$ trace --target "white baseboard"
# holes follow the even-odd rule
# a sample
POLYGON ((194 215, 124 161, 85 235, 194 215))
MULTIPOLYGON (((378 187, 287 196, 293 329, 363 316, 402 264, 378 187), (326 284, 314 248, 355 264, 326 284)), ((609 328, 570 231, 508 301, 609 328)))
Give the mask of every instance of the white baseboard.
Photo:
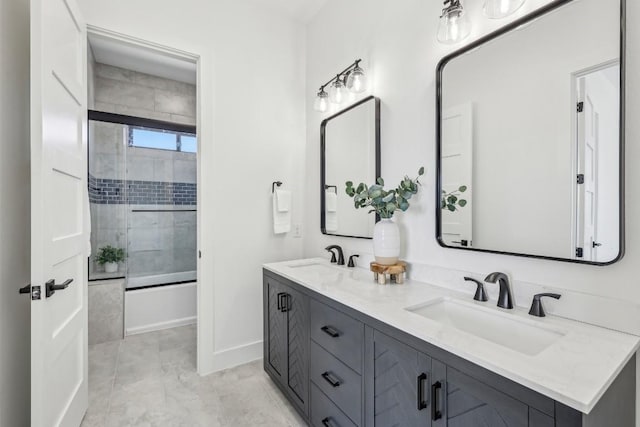
POLYGON ((212 368, 209 370, 199 370, 200 375, 206 375, 255 361, 263 358, 263 341, 261 340, 252 343, 216 352, 212 355, 210 360, 206 361, 202 364, 212 368))
POLYGON ((127 336, 144 333, 161 330, 190 325, 197 323, 197 316, 193 316, 179 319, 175 319, 168 321, 155 323, 137 327, 129 328, 125 329, 125 336, 127 336))

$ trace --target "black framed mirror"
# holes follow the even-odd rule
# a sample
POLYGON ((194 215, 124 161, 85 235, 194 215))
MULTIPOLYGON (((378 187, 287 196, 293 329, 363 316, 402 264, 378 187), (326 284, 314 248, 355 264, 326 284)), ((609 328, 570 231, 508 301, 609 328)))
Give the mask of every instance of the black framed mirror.
POLYGON ((380 175, 380 100, 371 95, 322 121, 320 130, 321 142, 321 186, 320 190, 321 206, 321 230, 323 234, 336 236, 371 239, 376 219, 376 215, 368 214, 367 210, 354 208, 353 201, 345 192, 346 181, 373 183, 380 175))
POLYGON ((597 265, 608 265, 621 259, 624 253, 624 99, 625 77, 625 0, 557 0, 446 57, 437 66, 437 182, 436 233, 439 244, 443 247, 597 265))

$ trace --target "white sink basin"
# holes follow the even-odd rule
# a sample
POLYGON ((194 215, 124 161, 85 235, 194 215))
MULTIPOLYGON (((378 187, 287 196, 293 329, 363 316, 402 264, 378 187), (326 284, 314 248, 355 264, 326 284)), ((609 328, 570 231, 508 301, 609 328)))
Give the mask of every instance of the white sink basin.
POLYGON ((439 323, 446 327, 453 328, 527 355, 533 356, 538 354, 565 335, 563 332, 540 325, 536 325, 534 321, 528 322, 509 313, 502 313, 494 309, 481 307, 447 298, 441 298, 425 304, 406 308, 406 310, 439 323))
POLYGON ((291 265, 288 267, 298 271, 302 272, 315 274, 323 276, 332 275, 336 275, 340 272, 336 270, 336 269, 320 263, 311 262, 311 263, 291 265))

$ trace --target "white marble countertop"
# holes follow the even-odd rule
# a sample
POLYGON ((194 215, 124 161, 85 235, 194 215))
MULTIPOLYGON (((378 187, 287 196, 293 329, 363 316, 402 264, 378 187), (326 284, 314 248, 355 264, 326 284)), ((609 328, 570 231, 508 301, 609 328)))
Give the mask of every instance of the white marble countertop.
POLYGON ((473 301, 468 295, 446 288, 409 280, 403 285, 379 285, 375 283, 371 272, 362 268, 349 268, 336 266, 321 258, 308 259, 266 264, 264 268, 325 296, 467 360, 584 413, 588 414, 639 347, 640 343, 639 337, 553 316, 538 318, 531 316, 523 309, 505 310, 497 308, 494 301, 483 303, 473 301), (404 309, 444 297, 482 306, 482 310, 491 310, 503 316, 514 316, 515 320, 565 334, 538 354, 528 355, 418 315, 404 309), (320 264, 327 268, 315 269, 299 268, 307 264, 320 264))

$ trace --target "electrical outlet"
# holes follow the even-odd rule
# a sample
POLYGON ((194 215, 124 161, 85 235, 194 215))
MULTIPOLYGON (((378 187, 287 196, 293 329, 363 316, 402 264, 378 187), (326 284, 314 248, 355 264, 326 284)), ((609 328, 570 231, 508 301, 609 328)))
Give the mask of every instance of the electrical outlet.
POLYGON ((296 238, 300 238, 302 237, 301 226, 300 224, 294 224, 293 227, 293 237, 296 238))

